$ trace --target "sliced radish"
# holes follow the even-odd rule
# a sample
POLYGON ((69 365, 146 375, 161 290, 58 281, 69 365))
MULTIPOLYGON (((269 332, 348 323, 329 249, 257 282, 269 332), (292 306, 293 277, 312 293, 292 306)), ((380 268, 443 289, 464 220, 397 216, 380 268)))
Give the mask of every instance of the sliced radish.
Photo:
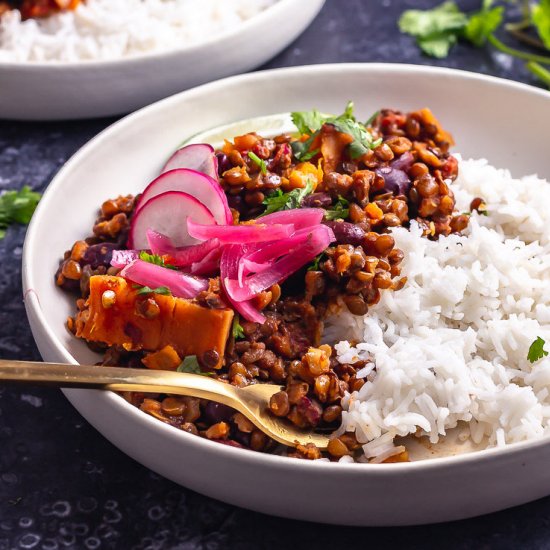
POLYGON ((182 168, 186 168, 198 171, 207 175, 214 179, 218 178, 218 161, 213 147, 208 144, 200 143, 202 144, 193 144, 185 146, 177 150, 169 159, 161 171, 162 174, 171 170, 182 168))
POLYGON ((197 223, 214 225, 216 221, 210 211, 198 200, 189 194, 183 192, 169 191, 153 197, 140 209, 132 216, 127 246, 136 249, 146 249, 149 245, 146 232, 151 229, 168 237, 175 247, 197 244, 199 241, 190 236, 187 229, 187 218, 192 217, 197 223))
POLYGON ((231 212, 228 205, 226 196, 222 188, 218 182, 212 178, 195 170, 182 168, 172 170, 164 173, 150 183, 144 191, 136 207, 136 214, 154 197, 167 192, 174 191, 185 193, 193 197, 202 204, 211 212, 215 219, 216 223, 223 225, 232 224, 233 220, 231 212))

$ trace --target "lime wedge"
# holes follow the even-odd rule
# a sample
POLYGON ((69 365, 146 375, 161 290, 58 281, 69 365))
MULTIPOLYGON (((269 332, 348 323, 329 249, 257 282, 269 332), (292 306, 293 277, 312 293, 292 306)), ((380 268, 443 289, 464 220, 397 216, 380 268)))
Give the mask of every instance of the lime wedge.
POLYGON ((285 133, 292 133, 296 132, 296 128, 292 122, 290 113, 281 113, 238 121, 201 132, 187 139, 182 145, 187 145, 195 143, 207 143, 217 149, 223 145, 224 139, 232 140, 235 136, 239 136, 251 132, 255 132, 264 137, 270 137, 285 133))

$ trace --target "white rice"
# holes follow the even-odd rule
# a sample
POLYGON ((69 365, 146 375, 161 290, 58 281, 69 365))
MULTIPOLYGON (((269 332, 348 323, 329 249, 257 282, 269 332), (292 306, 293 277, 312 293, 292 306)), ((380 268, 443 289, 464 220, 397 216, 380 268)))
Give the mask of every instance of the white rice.
POLYGON ((488 217, 473 213, 469 228, 463 236, 452 235, 434 242, 422 237, 419 227, 413 223, 411 229, 396 228, 393 232, 397 247, 404 250, 403 275, 408 277, 408 284, 400 292, 383 292, 381 301, 362 319, 346 314, 330 321, 326 335, 331 339, 343 337, 361 342, 354 347, 342 340, 336 347, 340 362, 370 361, 360 374, 367 380, 361 390, 345 397, 342 424, 338 432, 354 431, 367 459, 378 462, 401 451, 392 443, 395 436, 423 434, 433 443, 461 421, 467 422, 469 429, 463 437, 494 446, 540 437, 550 432, 550 356, 532 364, 526 359, 530 345, 538 335, 548 342, 546 349, 550 349, 550 184, 534 176, 514 180, 506 170, 498 170, 482 160, 460 161, 460 176, 452 186, 459 211, 468 210, 471 199, 480 195, 487 201, 488 217))
POLYGON ((0 61, 26 62, 59 61, 108 60, 154 52, 171 50, 199 43, 233 28, 274 4, 278 0, 87 0, 75 10, 54 15, 44 19, 22 21, 19 10, 13 10, 0 17, 0 61))

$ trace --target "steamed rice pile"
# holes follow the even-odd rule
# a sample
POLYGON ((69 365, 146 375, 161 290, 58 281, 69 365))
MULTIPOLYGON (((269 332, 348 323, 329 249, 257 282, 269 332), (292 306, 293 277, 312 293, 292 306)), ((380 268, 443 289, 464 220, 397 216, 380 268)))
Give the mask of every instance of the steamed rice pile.
POLYGON ((87 0, 74 11, 57 14, 41 20, 22 21, 18 10, 9 11, 0 18, 0 61, 60 61, 107 60, 153 52, 171 50, 202 42, 234 28, 273 4, 278 0, 87 0))
POLYGON ((383 293, 381 301, 362 319, 347 314, 333 321, 327 332, 328 338, 343 337, 361 342, 355 346, 343 340, 336 347, 339 359, 346 364, 360 359, 370 361, 360 374, 368 380, 361 390, 345 397, 343 419, 339 432, 354 431, 367 459, 378 463, 404 449, 393 442, 395 436, 426 435, 433 443, 462 421, 467 422, 463 437, 492 446, 540 437, 550 431, 550 356, 531 364, 527 358, 529 347, 538 336, 550 342, 550 187, 547 182, 532 176, 514 180, 507 171, 494 169, 484 161, 460 161, 460 177, 452 186, 459 210, 468 212, 471 199, 478 196, 486 199, 488 216, 473 213, 469 229, 462 236, 452 235, 434 242, 422 237, 419 227, 413 223, 411 230, 396 228, 393 232, 397 247, 404 251, 403 273, 409 281, 401 291, 383 293))

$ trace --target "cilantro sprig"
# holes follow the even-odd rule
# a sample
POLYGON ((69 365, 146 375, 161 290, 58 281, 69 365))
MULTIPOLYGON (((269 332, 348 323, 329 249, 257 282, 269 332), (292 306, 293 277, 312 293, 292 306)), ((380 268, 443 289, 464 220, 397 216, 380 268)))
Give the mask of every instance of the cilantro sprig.
POLYGON ((249 153, 248 151, 248 156, 260 169, 262 175, 266 175, 267 171, 267 166, 266 162, 251 151, 249 153))
POLYGON ((308 160, 317 154, 319 150, 311 150, 312 145, 324 124, 329 124, 334 126, 338 132, 346 133, 354 139, 348 146, 348 152, 351 158, 358 158, 365 154, 368 150, 378 147, 381 142, 380 138, 376 141, 365 125, 357 121, 354 115, 354 104, 350 101, 345 108, 344 113, 338 116, 323 114, 315 109, 308 111, 294 112, 291 114, 293 122, 301 134, 306 134, 310 136, 306 141, 295 141, 291 143, 292 150, 295 157, 300 161, 304 161, 308 160))
POLYGON ((320 263, 323 259, 323 258, 325 254, 324 252, 315 257, 315 258, 311 264, 307 269, 307 271, 319 271, 320 269, 320 263))
POLYGON ((527 358, 531 363, 534 363, 541 359, 545 356, 548 356, 548 351, 544 350, 545 340, 538 336, 533 342, 530 346, 528 351, 527 358))
POLYGON ((40 193, 32 191, 29 186, 23 186, 21 190, 17 191, 13 190, 7 191, 0 195, 0 240, 4 238, 9 225, 17 223, 25 225, 29 223, 41 197, 40 193))
POLYGON ((334 206, 330 209, 324 211, 324 219, 331 221, 339 219, 346 219, 349 215, 349 201, 343 197, 339 196, 338 200, 334 206))
POLYGON ((314 188, 314 182, 309 178, 304 188, 297 188, 289 192, 284 193, 279 189, 272 195, 263 200, 263 204, 266 205, 266 209, 262 215, 266 215, 278 211, 299 208, 305 197, 313 192, 314 188))
POLYGON ((244 338, 245 336, 243 327, 240 324, 240 317, 237 315, 235 315, 232 325, 232 335, 235 340, 244 338))
POLYGON ((143 261, 156 265, 170 269, 176 270, 178 269, 174 266, 166 263, 163 257, 155 254, 151 254, 145 251, 140 251, 139 258, 143 261))
POLYGON ((205 376, 215 376, 214 373, 208 372, 203 372, 200 366, 196 355, 191 355, 185 357, 181 364, 176 368, 177 372, 187 373, 200 375, 205 376))
POLYGON ((406 10, 399 19, 399 27, 402 32, 415 37, 418 45, 425 54, 438 58, 447 57, 453 45, 460 40, 464 40, 477 47, 482 47, 487 44, 504 53, 525 61, 527 69, 550 88, 550 71, 544 65, 550 65, 550 24, 550 0, 541 0, 537 3, 533 3, 528 0, 509 0, 508 3, 522 3, 522 20, 504 24, 506 12, 505 6, 494 0, 482 0, 479 10, 468 14, 461 11, 454 0, 449 0, 431 10, 406 10), (509 46, 498 37, 497 33, 502 27, 517 40, 544 51, 546 55, 541 55, 509 46), (534 37, 530 30, 534 31, 538 37, 534 37))
POLYGON ((171 295, 171 292, 169 288, 165 286, 155 287, 157 288, 152 288, 148 286, 144 286, 135 284, 131 286, 136 290, 138 295, 152 294, 167 295, 171 295))

